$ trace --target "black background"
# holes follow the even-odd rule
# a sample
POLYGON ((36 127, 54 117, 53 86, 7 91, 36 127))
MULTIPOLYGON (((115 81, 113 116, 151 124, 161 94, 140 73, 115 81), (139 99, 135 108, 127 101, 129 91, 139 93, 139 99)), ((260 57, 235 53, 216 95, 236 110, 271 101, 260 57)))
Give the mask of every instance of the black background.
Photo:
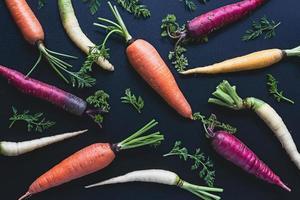
MULTIPOLYGON (((51 167, 74 152, 94 142, 118 142, 153 118, 160 122, 158 129, 165 134, 166 141, 157 150, 148 147, 120 153, 111 166, 99 172, 34 196, 32 199, 74 199, 144 199, 198 199, 191 194, 174 187, 151 184, 124 184, 86 190, 82 186, 138 169, 160 168, 174 171, 184 179, 193 183, 204 184, 195 172, 190 171, 190 164, 175 158, 163 158, 162 154, 168 152, 176 140, 181 140, 191 151, 198 147, 214 160, 216 172, 216 185, 224 188, 223 199, 263 200, 296 199, 300 196, 300 186, 299 173, 267 126, 253 113, 249 111, 236 112, 207 104, 207 99, 221 80, 226 79, 237 85, 241 96, 254 96, 262 99, 271 104, 282 116, 299 147, 300 136, 298 132, 300 114, 299 110, 300 94, 298 87, 299 83, 300 64, 297 58, 288 59, 268 69, 255 71, 213 76, 182 77, 171 67, 179 85, 195 111, 200 111, 207 115, 213 112, 222 120, 230 123, 238 128, 237 136, 256 152, 292 189, 291 193, 257 179, 229 163, 214 153, 199 123, 185 120, 173 111, 135 72, 128 63, 124 51, 125 47, 122 40, 116 37, 108 42, 111 49, 111 60, 116 69, 114 73, 105 72, 95 65, 93 74, 97 77, 97 88, 78 90, 64 84, 54 73, 46 62, 42 62, 32 76, 38 79, 57 86, 84 98, 101 88, 110 94, 111 111, 106 117, 103 129, 99 129, 89 118, 72 116, 62 110, 36 99, 20 94, 4 80, 0 79, 0 132, 2 140, 21 141, 73 130, 89 128, 88 134, 15 158, 0 157, 1 199, 15 199, 25 192, 32 181, 51 167), (15 106, 20 111, 28 108, 33 112, 44 112, 47 118, 57 122, 55 127, 43 133, 27 133, 25 125, 21 123, 10 129, 8 119, 11 114, 11 106, 15 106), (278 103, 268 95, 266 84, 266 73, 272 73, 280 82, 280 87, 285 89, 287 95, 295 100, 297 104, 278 103), (120 98, 129 86, 134 93, 141 95, 145 101, 145 107, 142 114, 138 114, 129 106, 120 103, 120 98)), ((276 47, 281 48, 290 48, 299 45, 300 25, 299 1, 291 0, 280 1, 272 0, 245 19, 210 36, 207 44, 189 46, 188 54, 190 66, 204 65, 257 50, 276 47), (275 38, 269 40, 259 39, 249 42, 244 42, 240 39, 244 32, 250 25, 252 21, 265 15, 282 23, 275 38)), ((131 34, 136 37, 141 37, 151 42, 166 60, 168 52, 172 47, 172 42, 160 38, 160 20, 168 13, 177 13, 180 24, 201 13, 235 1, 231 0, 223 1, 211 0, 207 5, 199 6, 195 12, 188 12, 178 0, 159 1, 144 1, 152 12, 151 18, 146 20, 138 20, 124 11, 121 12, 131 34)), ((3 1, 0 4, 0 52, 1 64, 26 73, 38 55, 37 49, 26 42, 13 22, 3 1)), ((56 1, 47 1, 47 5, 41 9, 37 9, 37 1, 28 1, 43 26, 46 34, 46 45, 51 49, 72 54, 80 58, 72 62, 78 69, 86 56, 70 41, 61 24, 56 1)), ((93 41, 100 42, 104 36, 92 24, 98 16, 112 18, 107 5, 103 4, 95 16, 90 15, 87 6, 76 0, 75 9, 82 28, 93 41)))

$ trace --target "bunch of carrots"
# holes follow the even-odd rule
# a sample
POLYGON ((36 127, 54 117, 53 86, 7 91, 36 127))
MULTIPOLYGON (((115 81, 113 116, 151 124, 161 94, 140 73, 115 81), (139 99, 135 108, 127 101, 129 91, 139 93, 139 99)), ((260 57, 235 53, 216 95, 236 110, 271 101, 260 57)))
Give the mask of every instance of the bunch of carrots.
MULTIPOLYGON (((84 34, 75 15, 71 0, 58 0, 60 14, 64 28, 71 39, 90 58, 92 52, 98 55, 91 60, 107 71, 114 71, 114 66, 108 60, 107 40, 115 33, 124 40, 127 46, 125 52, 131 66, 158 95, 182 117, 193 120, 192 109, 177 83, 172 73, 154 46, 143 39, 135 39, 129 32, 117 8, 108 2, 109 7, 115 20, 98 17, 99 23, 93 23, 98 27, 104 29, 107 33, 101 45, 97 46, 84 34)), ((82 71, 76 72, 68 71, 71 65, 56 57, 76 58, 69 55, 60 53, 47 49, 44 43, 45 38, 42 26, 25 0, 4 0, 13 18, 27 42, 38 47, 40 54, 37 61, 27 75, 12 69, 0 65, 0 76, 4 78, 18 90, 25 94, 48 102, 74 115, 81 116, 87 115, 93 118, 96 114, 103 113, 102 109, 89 109, 85 100, 49 84, 28 77, 44 56, 50 65, 65 82, 82 87, 89 87, 94 84, 94 80, 82 71)), ((113 162, 120 151, 151 145, 157 146, 164 140, 164 136, 158 131, 144 135, 158 124, 155 119, 150 122, 121 142, 115 143, 98 143, 92 144, 74 153, 37 178, 19 200, 22 200, 36 194, 106 168, 113 162)), ((212 97, 207 102, 235 110, 249 109, 254 111, 270 128, 278 139, 293 162, 300 170, 300 154, 290 132, 280 116, 270 105, 259 99, 252 97, 242 98, 238 95, 236 87, 224 80, 217 87, 212 97)), ((203 122, 206 135, 211 141, 212 148, 225 159, 260 179, 280 187, 290 192, 291 190, 253 151, 235 136, 224 130, 214 131, 214 121, 208 126, 203 122)), ((177 40, 175 46, 183 42, 205 38, 212 32, 241 19, 264 4, 267 0, 243 0, 239 2, 224 6, 203 14, 187 22, 185 27, 180 27, 171 33, 169 29, 167 31, 170 37, 177 40)), ((185 75, 192 74, 217 74, 265 68, 279 62, 287 57, 300 56, 300 46, 292 49, 269 49, 256 52, 204 67, 198 67, 180 72, 185 75)), ((212 194, 223 192, 222 188, 195 185, 184 181, 175 173, 167 170, 156 169, 136 171, 88 186, 86 188, 111 184, 131 182, 149 182, 177 186, 192 193, 205 200, 222 199, 219 195, 212 194)), ((82 134, 88 130, 83 130, 22 142, 12 142, 4 141, 0 142, 0 154, 6 156, 18 156, 46 146, 82 134)))

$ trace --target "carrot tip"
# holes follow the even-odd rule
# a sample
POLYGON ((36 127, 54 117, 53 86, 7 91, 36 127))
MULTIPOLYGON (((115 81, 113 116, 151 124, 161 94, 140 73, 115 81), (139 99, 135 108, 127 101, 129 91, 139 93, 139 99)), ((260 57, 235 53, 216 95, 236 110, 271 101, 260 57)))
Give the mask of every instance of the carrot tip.
POLYGON ((288 191, 289 192, 291 192, 291 189, 282 182, 280 180, 279 186, 288 191))
POLYGON ((22 200, 28 198, 32 195, 30 192, 27 192, 17 200, 22 200))

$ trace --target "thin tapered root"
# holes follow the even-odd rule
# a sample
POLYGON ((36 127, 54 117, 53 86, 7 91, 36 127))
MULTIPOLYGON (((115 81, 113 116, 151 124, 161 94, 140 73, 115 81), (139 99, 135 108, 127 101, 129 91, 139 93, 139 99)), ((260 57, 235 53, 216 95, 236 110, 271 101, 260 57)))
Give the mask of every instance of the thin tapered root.
POLYGON ((280 180, 279 186, 286 190, 286 191, 291 192, 291 189, 287 186, 281 181, 280 180))
POLYGON ((29 192, 27 192, 17 200, 23 200, 29 198, 32 194, 29 192))

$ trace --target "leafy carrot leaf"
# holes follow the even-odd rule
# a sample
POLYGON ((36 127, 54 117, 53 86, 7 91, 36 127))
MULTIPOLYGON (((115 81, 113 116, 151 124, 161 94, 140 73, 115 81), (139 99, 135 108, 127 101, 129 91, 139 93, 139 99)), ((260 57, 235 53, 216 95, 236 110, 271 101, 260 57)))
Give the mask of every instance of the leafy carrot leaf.
POLYGON ((172 60, 172 63, 178 72, 184 71, 188 65, 188 58, 183 54, 187 52, 187 49, 179 45, 177 45, 174 51, 170 51, 168 57, 171 62, 172 60))
POLYGON ((106 92, 102 90, 99 90, 95 92, 94 95, 89 96, 85 101, 96 109, 90 110, 88 110, 87 113, 100 127, 103 122, 104 118, 103 113, 107 113, 109 112, 111 107, 110 106, 109 101, 108 103, 110 96, 106 92))
POLYGON ((30 132, 33 130, 37 132, 42 132, 47 129, 48 129, 56 124, 52 121, 48 121, 42 116, 45 114, 41 113, 30 114, 29 110, 25 110, 22 114, 19 114, 16 108, 12 106, 13 116, 8 119, 12 122, 11 123, 9 127, 10 128, 18 121, 23 121, 27 123, 27 131, 30 132))
POLYGON ((124 9, 128 11, 128 12, 133 14, 134 16, 139 17, 147 18, 151 16, 151 12, 150 11, 147 7, 146 5, 142 5, 140 1, 141 0, 116 0, 117 3, 124 9))
POLYGON ((265 34, 264 38, 267 39, 269 39, 275 36, 276 34, 275 29, 282 23, 280 22, 275 22, 274 20, 270 20, 265 16, 258 21, 254 21, 253 20, 251 29, 247 30, 245 34, 242 38, 243 41, 246 41, 253 40, 264 34, 265 34))
POLYGON ((294 104, 294 101, 288 98, 283 95, 283 91, 279 91, 278 88, 278 82, 273 75, 269 74, 267 74, 267 84, 269 87, 269 93, 273 95, 274 98, 279 102, 284 101, 288 102, 292 104, 294 104))
POLYGON ((88 3, 89 9, 90 9, 90 13, 93 15, 97 12, 101 5, 101 1, 103 0, 82 0, 82 2, 87 3, 88 3))
POLYGON ((144 106, 144 102, 141 96, 136 97, 133 93, 132 95, 131 89, 129 88, 125 90, 125 96, 121 97, 121 102, 127 104, 131 104, 140 114, 144 106))
POLYGON ((200 170, 198 174, 202 178, 203 178, 207 185, 211 187, 214 185, 215 176, 215 172, 213 168, 213 163, 210 158, 205 156, 203 152, 201 152, 200 147, 196 149, 194 154, 190 154, 187 149, 187 148, 180 146, 182 145, 181 141, 176 141, 173 147, 170 152, 164 155, 164 157, 171 156, 177 156, 185 161, 189 160, 189 159, 193 161, 193 165, 191 166, 191 170, 194 171, 199 169, 200 170))
POLYGON ((237 132, 237 128, 234 127, 229 124, 224 123, 217 120, 215 116, 216 115, 210 115, 210 116, 208 119, 206 116, 202 115, 198 112, 193 114, 193 119, 201 121, 204 125, 208 127, 212 125, 213 123, 213 126, 219 128, 223 130, 225 130, 233 134, 237 132))
MULTIPOLYGON (((191 11, 195 11, 197 7, 197 5, 195 4, 193 0, 179 0, 184 3, 187 9, 191 11)), ((199 0, 197 1, 203 4, 205 4, 209 1, 207 0, 199 0)))

